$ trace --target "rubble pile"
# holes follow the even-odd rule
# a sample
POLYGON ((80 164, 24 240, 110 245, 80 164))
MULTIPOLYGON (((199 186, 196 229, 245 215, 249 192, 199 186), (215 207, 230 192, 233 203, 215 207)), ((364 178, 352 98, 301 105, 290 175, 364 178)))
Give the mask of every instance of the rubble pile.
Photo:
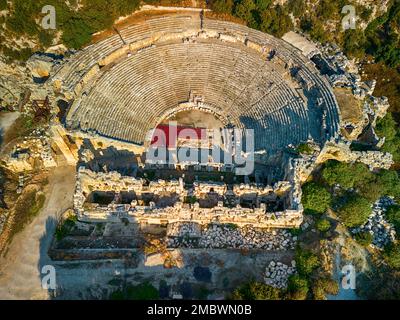
POLYGON ((211 224, 206 227, 200 232, 195 232, 195 228, 190 224, 184 224, 181 230, 188 230, 184 233, 180 232, 178 237, 171 237, 167 240, 170 247, 189 247, 212 248, 228 248, 251 249, 278 250, 294 249, 294 244, 297 238, 292 236, 287 230, 276 230, 268 231, 264 229, 256 228, 251 226, 239 227, 230 224, 224 225, 211 224))
POLYGON ((18 172, 29 171, 33 170, 35 165, 35 161, 39 160, 45 168, 55 167, 56 165, 55 159, 53 157, 50 143, 45 135, 39 137, 30 137, 15 145, 11 153, 4 156, 5 167, 10 170, 14 172, 18 172))
POLYGON ((167 231, 167 236, 170 237, 200 237, 201 235, 201 230, 200 225, 196 223, 192 223, 188 222, 189 223, 172 223, 168 224, 167 231))
POLYGON ((281 262, 271 261, 266 268, 264 280, 266 284, 277 288, 282 289, 286 288, 288 284, 288 280, 289 276, 296 273, 296 265, 294 259, 291 263, 291 267, 281 262))
POLYGON ((394 241, 396 233, 394 227, 389 223, 385 219, 385 214, 386 208, 394 204, 395 204, 392 198, 388 197, 381 197, 373 206, 372 212, 367 221, 362 227, 356 228, 351 231, 355 234, 362 232, 368 232, 373 236, 372 245, 380 249, 382 249, 388 244, 394 241))

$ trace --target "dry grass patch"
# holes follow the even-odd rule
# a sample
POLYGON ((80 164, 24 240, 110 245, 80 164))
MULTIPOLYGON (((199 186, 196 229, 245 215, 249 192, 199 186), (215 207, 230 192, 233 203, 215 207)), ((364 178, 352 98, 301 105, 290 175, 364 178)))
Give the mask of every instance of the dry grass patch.
POLYGON ((341 88, 335 88, 334 90, 339 106, 341 112, 342 120, 346 122, 358 123, 363 121, 362 105, 361 101, 355 98, 352 93, 351 89, 341 88))

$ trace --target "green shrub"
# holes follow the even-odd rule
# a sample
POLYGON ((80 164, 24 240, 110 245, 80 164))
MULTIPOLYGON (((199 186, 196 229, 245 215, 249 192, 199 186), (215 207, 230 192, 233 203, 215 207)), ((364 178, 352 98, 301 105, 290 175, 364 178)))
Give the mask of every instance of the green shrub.
POLYGON ((257 9, 258 10, 260 11, 267 10, 270 6, 272 2, 272 0, 256 0, 253 2, 255 2, 257 9))
POLYGON ((224 224, 224 226, 231 230, 236 230, 238 227, 238 225, 233 223, 228 223, 224 224))
POLYGON ((366 39, 363 31, 359 29, 349 29, 345 31, 343 49, 344 49, 344 53, 350 57, 361 58, 365 55, 365 45, 366 39))
POLYGON ((140 0, 111 0, 113 1, 108 1, 108 4, 112 6, 111 7, 113 14, 113 18, 116 18, 120 16, 124 16, 130 14, 136 10, 139 9, 140 5, 140 0))
POLYGON ((385 140, 385 142, 381 149, 382 152, 386 152, 391 154, 393 155, 393 159, 396 163, 400 163, 400 133, 392 140, 385 140))
POLYGON ((297 152, 300 154, 312 154, 313 150, 308 143, 301 143, 297 148, 297 152))
POLYGON ((34 218, 38 215, 43 206, 45 202, 45 196, 42 192, 32 191, 22 195, 17 201, 15 206, 14 215, 14 219, 12 229, 12 235, 13 235, 23 230, 25 226, 32 222, 34 218))
POLYGON ((39 1, 14 0, 13 3, 13 8, 11 16, 7 19, 6 24, 7 29, 19 35, 28 34, 26 35, 32 36, 36 35, 40 27, 36 23, 34 19, 41 11, 41 7, 39 1))
POLYGON ((375 130, 378 136, 382 138, 385 137, 385 142, 380 151, 391 153, 395 162, 400 162, 400 130, 398 125, 394 119, 392 113, 389 112, 384 118, 378 120, 376 126, 375 130))
POLYGON ((391 244, 387 246, 386 247, 383 255, 385 260, 391 268, 398 269, 400 269, 400 244, 396 243, 398 244, 391 244))
POLYGON ((377 61, 383 61, 387 65, 391 67, 396 67, 400 65, 400 47, 398 34, 400 17, 400 1, 392 1, 389 3, 388 10, 383 15, 377 18, 369 24, 365 32, 368 40, 367 46, 367 52, 375 57, 377 61))
POLYGON ((323 43, 327 42, 329 39, 329 34, 325 32, 323 23, 317 18, 313 16, 306 16, 301 19, 300 23, 300 27, 303 32, 307 32, 313 40, 323 43))
POLYGON ((203 285, 200 286, 195 288, 195 295, 196 299, 201 300, 207 300, 208 295, 212 292, 205 286, 203 285))
POLYGON ((212 10, 218 13, 220 13, 231 14, 233 10, 233 0, 213 0, 210 2, 210 6, 212 10))
POLYGON ((110 298, 112 300, 154 300, 159 299, 159 293, 157 289, 153 285, 148 282, 145 282, 135 286, 131 285, 127 286, 125 290, 117 290, 111 293, 110 298))
POLYGON ((309 291, 309 287, 308 282, 306 278, 298 275, 291 275, 288 280, 288 299, 293 300, 305 300, 307 297, 309 291))
POLYGON ((380 170, 377 174, 377 179, 379 180, 379 184, 382 188, 382 190, 381 194, 384 195, 388 196, 392 196, 398 199, 400 199, 400 180, 399 176, 397 172, 393 170, 380 170))
POLYGON ((347 199, 345 203, 338 209, 337 213, 340 219, 346 227, 356 227, 362 225, 367 222, 368 218, 372 211, 371 204, 368 200, 361 196, 355 194, 351 194, 347 199))
POLYGON ((320 0, 317 9, 317 16, 324 21, 335 18, 338 15, 339 11, 338 3, 336 1, 326 0, 320 0))
POLYGON ((319 219, 318 221, 317 219, 316 226, 317 230, 319 230, 321 232, 326 232, 331 228, 331 224, 329 220, 325 219, 319 219))
POLYGON ((354 187, 358 190, 359 194, 365 198, 372 203, 376 201, 383 196, 393 196, 397 198, 400 197, 400 180, 398 175, 396 171, 386 170, 380 170, 377 174, 369 173, 365 173, 363 179, 359 179, 354 182, 354 187))
POLYGON ((301 228, 292 228, 290 229, 289 230, 290 234, 293 236, 299 236, 302 232, 301 228))
POLYGON ((46 48, 52 45, 52 43, 54 36, 52 33, 45 30, 43 30, 39 32, 39 40, 41 45, 45 48, 46 48))
POLYGON ((380 180, 375 177, 374 179, 359 186, 357 186, 358 193, 367 200, 371 203, 373 203, 379 199, 384 193, 384 191, 385 187, 382 185, 380 180))
POLYGON ((69 217, 60 224, 58 225, 56 229, 56 233, 55 233, 57 241, 60 241, 67 236, 69 232, 73 229, 77 221, 77 216, 75 215, 69 217))
POLYGON ((354 235, 356 241, 363 246, 367 247, 368 246, 372 243, 373 237, 371 233, 367 232, 359 232, 354 235))
POLYGON ((322 186, 314 182, 309 182, 304 184, 302 188, 303 193, 302 198, 302 202, 304 209, 308 211, 308 213, 324 213, 331 203, 331 194, 322 186))
POLYGON ((370 18, 373 12, 373 9, 371 8, 366 7, 362 6, 357 6, 357 11, 360 12, 359 17, 364 21, 368 21, 370 18))
POLYGON ((339 291, 339 284, 334 280, 330 278, 320 278, 313 282, 312 288, 313 298, 316 300, 325 300, 327 294, 333 295, 337 295, 339 291))
POLYGON ((400 205, 393 205, 389 207, 388 207, 385 213, 387 219, 394 227, 398 236, 400 235, 400 205))
POLYGON ((319 267, 320 263, 317 255, 316 255, 310 251, 301 249, 302 248, 297 248, 295 257, 297 272, 298 270, 299 275, 304 276, 309 276, 315 269, 319 267))
POLYGON ((7 0, 0 0, 0 11, 7 9, 8 5, 7 4, 7 0))
POLYGON ((289 8, 295 17, 301 17, 304 13, 306 9, 305 3, 304 0, 289 0, 288 5, 289 8))
POLYGON ((32 55, 32 53, 33 53, 31 48, 14 49, 7 47, 3 47, 3 53, 7 58, 8 62, 10 63, 14 61, 26 62, 32 55))
POLYGON ((72 17, 63 27, 62 42, 69 48, 78 49, 85 45, 89 43, 91 39, 92 30, 86 21, 84 17, 78 17, 72 17))
POLYGON ((234 290, 232 297, 235 300, 280 300, 283 292, 279 289, 259 282, 252 281, 241 286, 234 290))
POLYGON ((375 131, 377 135, 381 138, 385 137, 387 141, 388 140, 392 140, 396 137, 397 131, 397 124, 393 117, 391 113, 387 113, 385 117, 378 119, 376 124, 375 131))
POLYGON ((198 200, 196 196, 187 196, 186 198, 185 196, 185 200, 184 202, 186 203, 193 204, 197 202, 198 200))

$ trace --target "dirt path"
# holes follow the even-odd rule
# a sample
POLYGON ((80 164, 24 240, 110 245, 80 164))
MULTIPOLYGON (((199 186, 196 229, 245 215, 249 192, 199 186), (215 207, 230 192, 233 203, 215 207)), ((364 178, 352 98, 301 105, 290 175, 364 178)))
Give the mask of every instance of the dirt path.
POLYGON ((51 263, 47 255, 47 250, 53 236, 56 224, 55 223, 57 216, 68 208, 72 207, 72 200, 75 182, 75 168, 71 166, 64 166, 55 168, 49 177, 49 183, 46 187, 46 202, 43 209, 39 215, 35 220, 13 239, 6 256, 0 258, 0 299, 48 299, 48 291, 41 288, 41 277, 40 272, 41 266, 51 263))
POLYGON ((0 114, 0 147, 1 147, 3 139, 4 136, 7 131, 13 124, 20 114, 19 112, 4 112, 0 114))

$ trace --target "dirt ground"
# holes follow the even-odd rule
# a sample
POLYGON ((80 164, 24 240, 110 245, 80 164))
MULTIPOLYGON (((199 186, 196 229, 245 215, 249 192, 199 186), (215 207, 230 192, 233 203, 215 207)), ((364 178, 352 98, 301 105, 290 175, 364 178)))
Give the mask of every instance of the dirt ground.
POLYGON ((340 109, 343 122, 351 122, 355 123, 362 122, 363 120, 362 106, 360 102, 356 99, 355 99, 350 90, 345 89, 341 88, 338 88, 334 90, 340 109))
POLYGON ((203 112, 196 110, 186 111, 180 112, 173 117, 164 121, 163 124, 169 124, 170 121, 177 121, 179 125, 197 127, 211 129, 219 129, 224 127, 221 121, 215 118, 212 114, 203 112))
POLYGON ((2 145, 3 139, 4 136, 6 132, 13 124, 20 114, 19 112, 4 112, 0 113, 0 146, 2 145))
POLYGON ((69 166, 64 166, 55 168, 49 177, 49 184, 45 187, 46 201, 41 212, 30 225, 26 226, 24 230, 15 236, 5 256, 0 258, 0 299, 48 299, 48 291, 41 288, 41 278, 40 271, 43 265, 52 264, 47 255, 47 250, 53 236, 56 225, 57 217, 68 208, 72 207, 73 203, 73 195, 75 183, 75 167, 69 166))
POLYGON ((158 259, 156 254, 147 259, 141 255, 136 266, 128 265, 121 260, 103 261, 55 262, 57 274, 57 291, 55 299, 109 299, 110 293, 121 287, 122 283, 135 285, 145 282, 150 282, 155 288, 159 288, 161 282, 165 282, 171 292, 184 294, 182 288, 186 288, 187 299, 196 298, 196 290, 200 287, 205 287, 214 299, 222 298, 229 292, 243 282, 253 279, 263 282, 263 274, 267 265, 272 260, 288 263, 293 259, 293 251, 275 252, 259 252, 243 253, 238 250, 220 249, 176 249, 170 254, 181 257, 182 264, 177 267, 164 268, 162 258, 158 259), (200 281, 194 277, 194 267, 208 268, 211 274, 211 281, 200 281))

